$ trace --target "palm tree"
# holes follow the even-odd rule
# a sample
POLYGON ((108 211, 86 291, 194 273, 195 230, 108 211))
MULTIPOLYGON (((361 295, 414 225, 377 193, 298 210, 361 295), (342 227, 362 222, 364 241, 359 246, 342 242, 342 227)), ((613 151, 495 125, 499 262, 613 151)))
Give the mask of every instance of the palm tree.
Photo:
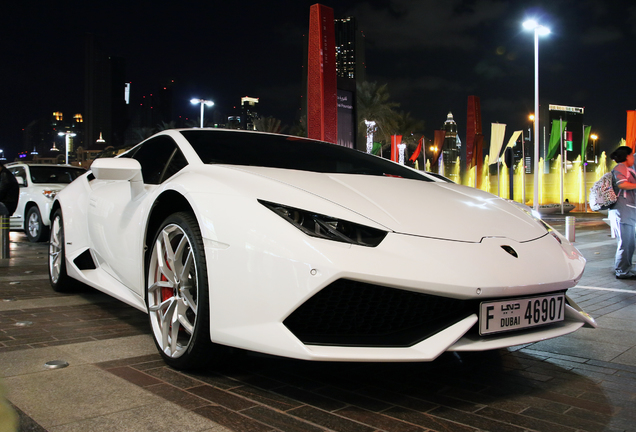
POLYGON ((287 127, 281 124, 281 120, 273 117, 263 117, 254 120, 254 125, 257 131, 276 133, 283 133, 287 127))
POLYGON ((390 142, 390 136, 397 127, 396 113, 393 109, 399 107, 399 103, 389 102, 390 95, 388 94, 387 84, 379 85, 375 82, 363 81, 357 85, 357 108, 359 127, 358 129, 364 137, 366 134, 366 127, 365 120, 371 121, 375 121, 378 132, 375 141, 390 142))
POLYGON ((155 129, 154 128, 146 127, 139 127, 137 128, 133 128, 133 131, 136 137, 141 141, 142 141, 151 136, 155 133, 155 129))
POLYGON ((417 147, 419 141, 423 134, 424 127, 425 125, 423 121, 412 118, 410 112, 400 112, 396 113, 393 134, 402 136, 402 143, 407 144, 407 155, 413 153, 417 147))
POLYGON ((302 137, 307 137, 307 116, 305 115, 301 117, 300 117, 297 122, 293 125, 290 131, 290 135, 292 135, 302 137))
MULTIPOLYGON (((201 119, 202 118, 198 117, 194 119, 188 119, 185 123, 186 127, 193 128, 200 128, 200 123, 201 119)), ((215 127, 215 123, 213 121, 207 120, 206 120, 204 116, 204 127, 215 127)))
POLYGON ((162 121, 161 123, 157 125, 157 131, 161 131, 171 129, 175 129, 176 127, 176 125, 175 121, 172 121, 168 122, 162 121))

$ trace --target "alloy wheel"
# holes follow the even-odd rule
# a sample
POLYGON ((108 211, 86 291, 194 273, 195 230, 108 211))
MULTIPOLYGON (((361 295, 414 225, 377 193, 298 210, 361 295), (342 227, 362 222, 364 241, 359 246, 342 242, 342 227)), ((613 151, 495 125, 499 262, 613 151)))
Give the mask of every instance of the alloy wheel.
POLYGON ((176 224, 169 224, 162 229, 153 247, 149 269, 148 286, 148 307, 150 319, 157 343, 165 355, 171 358, 177 358, 184 354, 192 342, 197 316, 198 287, 197 282, 197 268, 190 240, 182 228, 176 224))

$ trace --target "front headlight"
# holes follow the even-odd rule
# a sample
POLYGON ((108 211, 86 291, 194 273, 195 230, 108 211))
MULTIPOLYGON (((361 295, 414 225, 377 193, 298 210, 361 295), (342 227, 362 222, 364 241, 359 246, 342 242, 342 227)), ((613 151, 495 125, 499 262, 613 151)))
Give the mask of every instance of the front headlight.
POLYGON ((386 236, 388 232, 352 222, 292 207, 261 200, 257 200, 262 204, 303 232, 308 235, 314 237, 357 245, 372 247, 379 245, 386 236))
POLYGON ((57 194, 60 190, 43 190, 42 192, 45 197, 50 199, 54 199, 57 194))

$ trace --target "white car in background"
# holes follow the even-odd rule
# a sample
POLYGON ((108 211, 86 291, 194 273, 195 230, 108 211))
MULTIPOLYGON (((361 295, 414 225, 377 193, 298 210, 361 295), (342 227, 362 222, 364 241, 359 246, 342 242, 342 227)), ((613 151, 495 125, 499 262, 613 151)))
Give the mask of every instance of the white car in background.
POLYGON ((17 208, 10 220, 10 230, 23 230, 31 242, 48 240, 48 228, 50 224, 49 215, 52 202, 57 193, 78 177, 87 171, 83 168, 66 165, 23 163, 19 162, 4 165, 15 176, 20 186, 20 194, 17 208))

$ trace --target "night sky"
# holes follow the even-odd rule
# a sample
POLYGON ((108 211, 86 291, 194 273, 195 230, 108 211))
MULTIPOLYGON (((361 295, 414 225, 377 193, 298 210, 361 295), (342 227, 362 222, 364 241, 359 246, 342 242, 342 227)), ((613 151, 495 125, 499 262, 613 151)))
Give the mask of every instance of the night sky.
MULTIPOLYGON (((534 102, 534 48, 532 32, 524 31, 521 23, 532 16, 553 32, 540 40, 540 102, 585 107, 585 121, 599 137, 598 144, 613 149, 625 135, 626 110, 636 109, 634 78, 636 71, 636 1, 600 0, 499 1, 423 0, 368 1, 340 0, 321 3, 334 9, 335 17, 355 16, 366 37, 367 80, 387 84, 392 100, 415 118, 425 121, 427 138, 442 125, 451 110, 458 124, 460 137, 465 142, 467 96, 475 95, 481 98, 482 123, 488 144, 491 121, 507 124, 506 141, 514 130, 527 129, 534 102)), ((259 113, 292 124, 299 109, 302 90, 303 35, 308 31, 309 9, 314 2, 291 0, 286 2, 245 0, 237 2, 95 1, 69 1, 61 2, 37 1, 3 6, 0 28, 2 92, 0 110, 0 145, 10 159, 16 154, 22 139, 22 129, 31 121, 61 110, 67 118, 84 111, 84 34, 93 33, 108 54, 125 58, 127 81, 131 81, 133 102, 171 80, 175 80, 175 114, 196 119, 199 108, 187 102, 193 97, 212 99, 218 112, 229 112, 242 96, 260 97, 259 113)))

